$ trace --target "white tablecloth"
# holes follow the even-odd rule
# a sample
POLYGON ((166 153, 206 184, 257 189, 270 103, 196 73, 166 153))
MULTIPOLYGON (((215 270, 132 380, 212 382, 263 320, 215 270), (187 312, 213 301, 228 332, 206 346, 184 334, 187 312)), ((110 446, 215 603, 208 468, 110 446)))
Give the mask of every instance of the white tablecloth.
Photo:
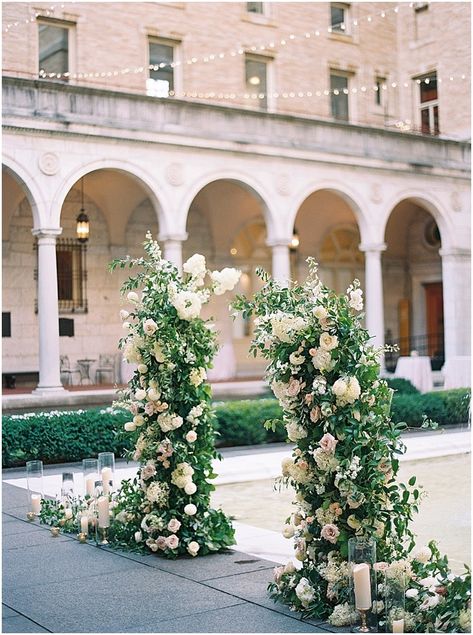
POLYGON ((399 357, 396 367, 395 376, 409 380, 420 392, 428 392, 433 390, 433 383, 430 359, 428 356, 407 356, 405 357, 399 357))

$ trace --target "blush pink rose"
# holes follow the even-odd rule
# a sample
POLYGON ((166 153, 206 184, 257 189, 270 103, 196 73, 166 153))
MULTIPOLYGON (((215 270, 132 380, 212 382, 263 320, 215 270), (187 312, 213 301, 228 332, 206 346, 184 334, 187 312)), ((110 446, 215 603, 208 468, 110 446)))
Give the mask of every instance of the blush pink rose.
POLYGON ((333 524, 327 524, 322 527, 321 533, 321 537, 330 542, 335 544, 340 533, 339 529, 333 524))
POLYGON ((166 547, 167 542, 166 537, 162 536, 160 536, 156 539, 156 543, 159 549, 164 550, 166 547))
POLYGON ((300 391, 301 389, 301 385, 300 381, 292 377, 287 388, 286 392, 287 396, 292 397, 296 396, 300 391))
POLYGON ((320 419, 321 411, 319 406, 315 406, 315 407, 311 409, 310 414, 310 420, 314 423, 315 423, 320 419))
POLYGON ((151 402, 147 402, 144 408, 146 414, 150 416, 154 414, 154 409, 155 411, 154 404, 151 402))
POLYGON ((319 444, 324 451, 328 453, 333 453, 335 450, 336 446, 338 442, 330 433, 326 433, 321 439, 319 442, 319 444))
POLYGON ((179 538, 174 534, 171 535, 166 538, 166 546, 171 549, 174 549, 178 547, 179 543, 179 538))
POLYGON ((284 573, 284 566, 278 566, 280 567, 276 567, 273 569, 273 573, 274 581, 277 583, 275 584, 279 584, 280 581, 283 573, 284 573))
POLYGON ((167 526, 167 528, 170 532, 175 533, 179 530, 181 526, 181 522, 174 518, 172 518, 169 522, 167 526))
POLYGON ((313 399, 313 395, 311 393, 307 393, 304 398, 305 404, 310 405, 312 403, 313 399))

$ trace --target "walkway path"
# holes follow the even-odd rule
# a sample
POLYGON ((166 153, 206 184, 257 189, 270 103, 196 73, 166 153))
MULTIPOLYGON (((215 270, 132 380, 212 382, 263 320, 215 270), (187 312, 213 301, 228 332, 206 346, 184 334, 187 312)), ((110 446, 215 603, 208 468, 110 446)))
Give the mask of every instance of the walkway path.
POLYGON ((54 539, 46 527, 26 522, 21 488, 3 483, 3 632, 25 633, 110 632, 153 633, 192 632, 222 633, 227 632, 334 632, 339 631, 318 620, 302 621, 299 615, 271 601, 266 594, 267 583, 271 580, 274 563, 231 550, 202 558, 169 561, 153 555, 140 555, 113 551, 89 544, 81 544, 73 538, 63 535, 54 539))

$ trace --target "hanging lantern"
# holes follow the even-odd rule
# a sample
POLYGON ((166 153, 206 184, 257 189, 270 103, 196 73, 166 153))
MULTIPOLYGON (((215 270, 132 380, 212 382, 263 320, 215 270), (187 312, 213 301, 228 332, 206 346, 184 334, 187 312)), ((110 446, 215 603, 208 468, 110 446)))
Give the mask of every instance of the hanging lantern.
POLYGON ((84 243, 88 241, 89 235, 89 218, 85 212, 84 205, 84 194, 83 177, 81 180, 81 207, 80 212, 76 220, 76 232, 77 238, 79 242, 84 243))

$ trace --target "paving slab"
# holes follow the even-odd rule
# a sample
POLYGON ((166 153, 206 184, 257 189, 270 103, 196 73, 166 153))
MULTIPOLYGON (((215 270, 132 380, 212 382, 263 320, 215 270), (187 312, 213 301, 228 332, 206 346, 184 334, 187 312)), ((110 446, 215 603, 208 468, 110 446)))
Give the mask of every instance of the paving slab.
POLYGON ((25 617, 20 615, 16 616, 8 617, 2 619, 2 633, 36 633, 51 632, 25 617))
POLYGON ((13 485, 3 482, 2 485, 2 508, 4 512, 8 512, 12 510, 24 509, 26 514, 28 500, 27 495, 27 490, 16 487, 13 485))
POLYGON ((15 611, 6 605, 2 603, 2 618, 6 618, 19 615, 19 613, 15 611))
POLYGON ((196 614, 235 605, 244 602, 228 594, 204 587, 198 583, 152 568, 138 565, 132 570, 97 575, 29 586, 12 588, 4 591, 4 598, 8 605, 54 632, 167 632, 169 621, 164 629, 160 629, 160 622, 181 617, 191 617, 196 614))
POLYGON ((27 520, 23 521, 12 515, 8 515, 4 513, 2 516, 2 533, 5 538, 6 535, 13 534, 38 532, 44 531, 44 528, 37 523, 28 522, 27 520))
POLYGON ((9 593, 14 589, 41 586, 60 580, 64 581, 73 580, 78 585, 80 578, 87 578, 94 575, 114 574, 119 578, 135 570, 140 569, 140 565, 132 561, 111 553, 102 552, 100 548, 85 544, 81 544, 75 540, 60 542, 51 537, 49 541, 43 544, 31 546, 22 550, 5 550, 3 554, 3 575, 4 593, 3 597, 7 604, 17 609, 14 605, 8 602, 9 593))
POLYGON ((195 615, 161 623, 157 632, 178 632, 185 633, 189 632, 200 633, 268 633, 285 632, 289 633, 326 632, 311 624, 305 623, 294 617, 284 616, 251 604, 245 603, 239 605, 195 615))
POLYGON ((33 527, 28 531, 24 530, 20 521, 16 523, 8 523, 7 528, 7 532, 3 532, 3 536, 2 543, 4 551, 11 550, 24 549, 44 545, 49 545, 53 542, 58 542, 75 541, 73 537, 67 535, 61 534, 57 537, 53 537, 48 529, 38 530, 33 527), (20 530, 18 533, 13 530, 19 526, 20 530))

